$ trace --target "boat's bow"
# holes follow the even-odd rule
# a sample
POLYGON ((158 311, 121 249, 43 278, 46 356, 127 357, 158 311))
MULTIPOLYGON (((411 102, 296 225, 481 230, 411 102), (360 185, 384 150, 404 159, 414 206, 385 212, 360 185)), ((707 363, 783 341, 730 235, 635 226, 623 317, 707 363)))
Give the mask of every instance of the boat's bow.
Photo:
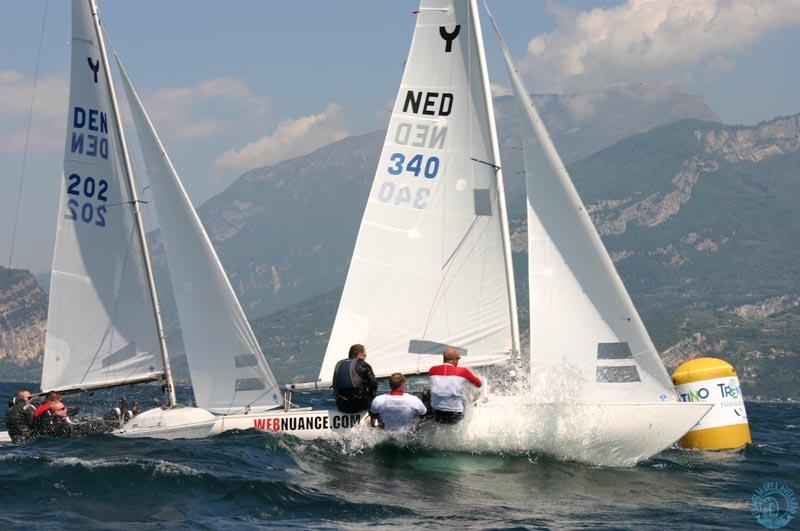
POLYGON ((136 416, 126 423, 120 430, 113 432, 114 435, 125 437, 149 437, 163 439, 179 439, 204 438, 220 433, 216 428, 217 416, 204 409, 191 407, 179 407, 169 408, 157 408, 146 411, 136 416))
POLYGON ((562 459, 574 460, 601 466, 631 466, 656 454, 670 446, 693 427, 711 409, 707 404, 674 402, 638 403, 540 403, 520 401, 519 397, 491 397, 486 401, 476 404, 469 412, 464 422, 455 429, 446 430, 438 427, 420 434, 431 446, 477 452, 498 452, 543 453, 562 459))

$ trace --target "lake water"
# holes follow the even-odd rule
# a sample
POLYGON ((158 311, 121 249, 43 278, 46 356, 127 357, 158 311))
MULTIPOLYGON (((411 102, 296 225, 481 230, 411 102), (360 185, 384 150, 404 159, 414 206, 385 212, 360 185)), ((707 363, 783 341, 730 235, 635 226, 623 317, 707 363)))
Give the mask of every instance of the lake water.
MULTIPOLYGON (((0 447, 0 528, 228 528, 450 528, 511 529, 534 528, 601 528, 634 529, 694 528, 761 529, 751 512, 751 496, 764 482, 781 482, 800 495, 800 412, 796 405, 747 403, 754 445, 743 451, 705 453, 671 449, 632 468, 604 468, 559 461, 544 455, 489 455, 443 452, 381 444, 375 445, 300 441, 291 437, 253 431, 231 432, 205 440, 168 441, 149 439, 124 439, 97 434, 81 439, 41 439, 18 446, 0 447)), ((113 393, 94 397, 98 412, 113 406, 113 393)), ((69 405, 80 404, 85 413, 93 409, 88 397, 67 397, 69 405)), ((153 387, 124 392, 144 400, 156 391, 153 387)), ((0 384, 1 396, 10 397, 16 385, 0 384)), ((327 400, 323 394, 310 400, 322 406, 327 400)), ((785 528, 800 529, 800 516, 785 528)))

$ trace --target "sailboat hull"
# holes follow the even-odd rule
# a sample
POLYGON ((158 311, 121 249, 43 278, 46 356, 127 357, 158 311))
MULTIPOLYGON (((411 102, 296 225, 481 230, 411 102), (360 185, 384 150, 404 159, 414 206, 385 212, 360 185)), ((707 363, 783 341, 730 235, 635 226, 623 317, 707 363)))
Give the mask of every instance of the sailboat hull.
POLYGON ((352 413, 345 413, 335 410, 313 410, 309 408, 298 408, 287 411, 280 410, 254 414, 229 415, 218 417, 216 428, 219 432, 237 429, 242 430, 251 429, 291 435, 307 440, 322 438, 350 432, 354 428, 368 425, 368 412, 352 413))
POLYGON ((631 466, 656 454, 670 446, 693 427, 710 409, 709 405, 677 402, 653 403, 615 403, 593 404, 555 403, 521 403, 518 397, 492 397, 488 401, 477 404, 470 409, 464 421, 454 428, 439 426, 420 431, 421 443, 429 447, 464 451, 497 453, 518 452, 541 452, 561 459, 578 461, 601 466, 631 466))
MULTIPOLYGON (((470 408, 464 421, 455 426, 428 424, 417 431, 417 441, 425 447, 485 453, 541 452, 562 459, 578 461, 601 466, 632 466, 666 449, 692 428, 710 409, 710 405, 678 402, 652 403, 578 404, 570 403, 522 403, 518 397, 492 397, 470 408)), ((293 410, 251 415, 234 415, 219 418, 215 431, 220 432, 235 429, 253 429, 291 435, 304 439, 327 438, 349 433, 359 436, 352 428, 368 426, 367 413, 347 414, 332 410, 293 410)))
POLYGON ((166 409, 158 408, 146 411, 138 415, 129 421, 119 430, 111 433, 118 436, 132 438, 147 437, 163 439, 183 439, 204 438, 221 433, 216 429, 217 417, 206 410, 200 408, 186 407, 178 407, 166 409))

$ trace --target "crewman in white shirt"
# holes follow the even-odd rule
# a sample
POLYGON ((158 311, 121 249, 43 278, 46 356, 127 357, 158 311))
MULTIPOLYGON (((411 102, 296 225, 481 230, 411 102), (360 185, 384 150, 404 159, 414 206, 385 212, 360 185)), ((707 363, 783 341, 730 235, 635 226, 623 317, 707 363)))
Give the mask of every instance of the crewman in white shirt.
POLYGON ((389 380, 391 391, 387 394, 380 395, 373 400, 369 412, 379 416, 384 428, 389 431, 406 431, 414 429, 417 417, 423 416, 428 411, 420 399, 405 392, 406 378, 400 373, 395 373, 390 376, 389 380))

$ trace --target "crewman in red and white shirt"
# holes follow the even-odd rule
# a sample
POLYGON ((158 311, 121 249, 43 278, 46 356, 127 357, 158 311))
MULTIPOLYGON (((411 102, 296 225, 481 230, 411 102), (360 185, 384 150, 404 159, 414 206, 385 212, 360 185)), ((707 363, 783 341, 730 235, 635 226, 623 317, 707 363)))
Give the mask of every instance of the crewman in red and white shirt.
POLYGON ((432 367, 429 371, 429 386, 431 397, 431 405, 436 423, 453 424, 458 422, 463 418, 464 406, 466 401, 465 392, 466 384, 471 384, 478 388, 482 385, 481 380, 465 367, 457 367, 461 355, 457 349, 449 347, 443 351, 443 364, 432 367))

